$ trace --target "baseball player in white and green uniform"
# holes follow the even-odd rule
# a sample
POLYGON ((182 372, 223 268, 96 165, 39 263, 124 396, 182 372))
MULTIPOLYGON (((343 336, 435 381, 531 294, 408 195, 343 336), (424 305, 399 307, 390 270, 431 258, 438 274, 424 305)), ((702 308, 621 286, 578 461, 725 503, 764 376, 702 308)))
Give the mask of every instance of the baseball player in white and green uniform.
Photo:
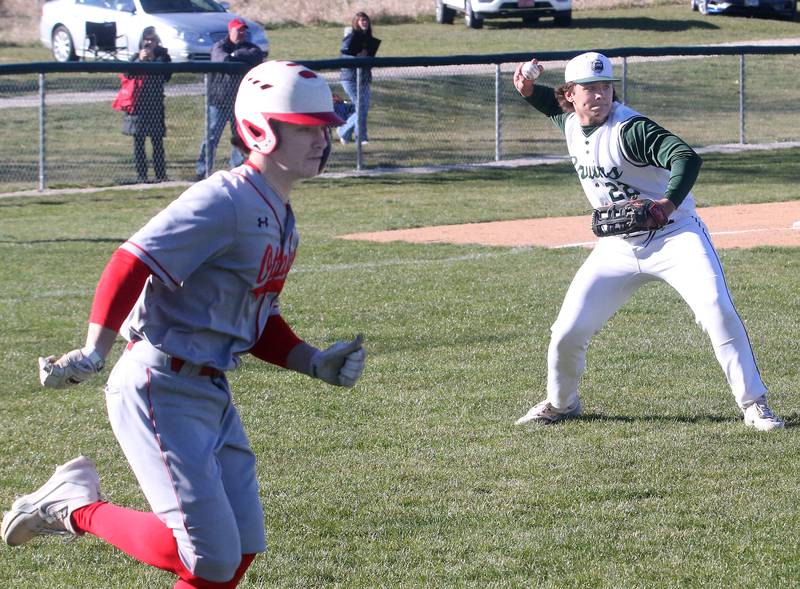
POLYGON ((289 197, 294 183, 322 172, 331 148, 329 126, 343 124, 335 113, 328 83, 311 70, 293 62, 273 61, 256 66, 245 75, 236 98, 235 113, 239 134, 249 155, 246 164, 196 183, 115 251, 96 288, 85 346, 60 357, 40 358, 40 377, 44 386, 56 388, 80 383, 99 372, 119 332, 129 342, 106 382, 106 403, 112 428, 152 510, 143 513, 102 501, 94 463, 83 455, 62 465, 41 489, 17 499, 2 520, 2 537, 7 544, 19 546, 39 534, 94 534, 142 562, 176 574, 175 588, 235 588, 256 554, 267 548, 254 456, 232 398, 225 373, 236 368, 244 354, 342 386, 353 386, 363 371, 365 356, 360 337, 319 350, 297 337, 280 314, 278 299, 294 260, 299 239, 289 197))
POLYGON ((547 397, 517 421, 520 425, 531 422, 550 423, 581 414, 578 389, 590 340, 642 284, 659 279, 673 287, 690 306, 699 325, 707 334, 747 425, 763 431, 784 427, 782 422, 771 410, 766 401, 767 390, 761 378, 745 328, 734 307, 719 260, 704 223, 697 214, 691 192, 701 164, 699 156, 680 138, 614 99, 612 63, 603 55, 589 51, 570 60, 565 69, 565 83, 556 89, 534 84, 544 68, 535 59, 517 66, 513 84, 528 103, 548 117, 565 135, 571 160, 592 208, 638 198, 652 199, 667 223, 661 228, 625 236, 602 237, 572 281, 554 325, 548 352, 547 397))

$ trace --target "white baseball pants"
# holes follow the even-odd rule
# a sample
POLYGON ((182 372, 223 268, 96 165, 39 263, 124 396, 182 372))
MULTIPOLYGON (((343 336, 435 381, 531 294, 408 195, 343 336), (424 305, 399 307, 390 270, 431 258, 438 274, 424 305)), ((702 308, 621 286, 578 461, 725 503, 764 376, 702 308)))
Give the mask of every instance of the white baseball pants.
MULTIPOLYGON (((742 407, 766 393, 745 328, 736 311, 724 278, 723 270, 704 223, 697 217, 690 217, 655 233, 628 239, 613 237, 602 238, 576 274, 567 292, 557 319, 551 328, 552 336, 548 351, 547 400, 558 409, 565 409, 578 401, 578 384, 585 367, 586 354, 590 340, 639 287, 650 281, 663 280, 675 289, 693 310, 696 321, 709 336, 717 359, 724 372, 737 404, 742 407)), ((650 306, 656 314, 660 308, 657 300, 650 306)))

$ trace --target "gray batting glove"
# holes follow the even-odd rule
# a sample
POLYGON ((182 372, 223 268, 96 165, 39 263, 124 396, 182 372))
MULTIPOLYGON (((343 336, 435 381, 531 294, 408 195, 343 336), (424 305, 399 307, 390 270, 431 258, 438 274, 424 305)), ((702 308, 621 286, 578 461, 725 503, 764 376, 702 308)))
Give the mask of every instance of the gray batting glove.
POLYGON ((364 369, 366 354, 362 346, 363 337, 360 333, 355 339, 349 342, 341 341, 335 343, 326 349, 315 352, 311 359, 311 375, 333 385, 338 386, 352 387, 360 377, 364 369))
POLYGON ((104 359, 94 350, 76 349, 56 359, 56 355, 38 359, 39 367, 39 376, 41 384, 45 387, 59 389, 79 384, 90 378, 101 371, 104 366, 104 359))

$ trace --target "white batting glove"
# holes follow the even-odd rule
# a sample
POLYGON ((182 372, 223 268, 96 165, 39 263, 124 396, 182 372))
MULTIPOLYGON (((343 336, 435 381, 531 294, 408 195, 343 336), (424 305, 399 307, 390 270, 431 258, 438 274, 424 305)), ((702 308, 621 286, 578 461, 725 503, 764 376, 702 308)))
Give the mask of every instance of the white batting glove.
POLYGON ((364 369, 366 353, 362 346, 363 337, 360 333, 354 340, 348 342, 342 341, 337 342, 326 349, 315 352, 311 359, 311 375, 333 385, 338 386, 352 387, 361 375, 364 369))
POLYGON ((104 366, 104 360, 95 350, 81 349, 76 349, 56 359, 56 356, 42 357, 38 358, 40 383, 45 387, 58 389, 79 384, 100 372, 104 366))

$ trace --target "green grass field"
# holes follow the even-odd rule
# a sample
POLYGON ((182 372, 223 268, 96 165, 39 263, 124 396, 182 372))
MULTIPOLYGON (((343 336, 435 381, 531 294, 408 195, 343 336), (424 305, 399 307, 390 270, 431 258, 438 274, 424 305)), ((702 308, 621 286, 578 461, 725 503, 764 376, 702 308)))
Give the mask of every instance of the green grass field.
MULTIPOLYGON (((513 169, 481 169, 425 175, 316 179, 299 187, 293 199, 302 238, 297 260, 282 297, 282 312, 299 334, 318 346, 363 332, 369 356, 364 376, 355 390, 338 389, 249 359, 229 377, 258 461, 270 548, 251 568, 241 587, 550 587, 554 588, 795 587, 800 576, 800 494, 796 488, 799 412, 794 401, 800 361, 796 340, 800 267, 797 247, 720 251, 734 299, 752 340, 773 407, 787 422, 787 430, 768 436, 744 428, 707 339, 678 295, 661 284, 643 288, 593 340, 581 389, 585 417, 553 427, 514 428, 513 421, 543 397, 549 329, 573 274, 587 255, 587 250, 368 243, 337 239, 338 234, 441 224, 577 214, 589 208, 568 165, 513 169)), ((38 384, 35 358, 81 345, 94 287, 107 259, 120 243, 178 194, 180 189, 157 187, 146 191, 114 190, 85 195, 0 198, 0 351, 7 374, 2 401, 0 508, 46 481, 55 466, 83 452, 97 461, 107 498, 125 506, 148 509, 106 421, 101 378, 66 392, 45 391, 38 384)), ((800 22, 700 16, 687 6, 576 12, 572 29, 523 28, 516 22, 488 23, 482 32, 425 22, 375 26, 386 56, 490 53, 747 41, 800 37, 800 22)), ((443 83, 395 81, 375 88, 369 165, 416 165, 451 160, 454 148, 462 161, 484 161, 493 155, 493 78, 465 75, 443 83), (465 139, 455 148, 449 134, 455 128, 465 139)), ((704 61, 631 65, 630 103, 696 145, 738 140, 735 57, 704 61)), ((93 537, 67 543, 49 537, 14 550, 1 544, 0 587, 19 589, 127 589, 171 586, 172 577, 137 563, 93 537)), ((103 103, 49 108, 48 155, 62 185, 81 185, 88 176, 119 184, 131 174, 129 138, 119 135, 120 120, 103 103)), ((707 156, 694 194, 700 206, 800 200, 796 169, 800 149, 707 156)), ((749 141, 795 140, 799 113, 792 86, 774 82, 794 79, 798 57, 748 58, 749 141)), ((564 152, 563 139, 508 91, 504 109, 506 157, 564 152)), ((26 128, 37 125, 33 109, 4 111, 1 182, 10 189, 21 173, 30 189, 36 160, 26 128)), ((273 58, 312 59, 335 57, 342 27, 286 28, 269 29, 273 58)), ((191 166, 199 138, 196 102, 182 96, 168 99, 170 176, 181 177, 191 166)), ((2 47, 0 62, 49 60, 41 47, 2 47)), ((0 78, 0 96, 35 90, 32 79, 0 78)), ((332 168, 352 167, 353 147, 335 146, 332 168)), ((94 88, 114 88, 114 78, 93 77, 94 88)), ((75 80, 52 78, 56 88, 68 88, 75 80)))
MULTIPOLYGON (((336 239, 344 233, 436 224, 572 214, 588 208, 574 175, 565 164, 513 170, 480 170, 421 176, 314 180, 300 186, 293 198, 302 239, 296 264, 282 297, 283 314, 301 335, 317 345, 364 332, 369 356, 363 379, 354 390, 342 390, 248 359, 230 380, 259 462, 271 549, 252 566, 242 587, 793 587, 800 575, 798 440, 796 319, 800 314, 798 249, 765 248, 720 251, 732 293, 749 332, 776 411, 787 420, 787 430, 768 436, 744 428, 707 340, 678 296, 665 286, 651 285, 640 291, 593 341, 582 386, 585 417, 551 427, 514 428, 513 421, 543 396, 548 332, 567 286, 588 251, 367 243, 336 239)), ((2 404, 0 506, 47 480, 53 467, 83 452, 97 461, 105 493, 114 502, 146 510, 145 503, 106 422, 101 378, 65 392, 43 391, 36 378, 36 355, 59 353, 82 343, 94 285, 112 250, 179 192, 156 190, 0 199, 0 349, 6 373, 2 404)), ((93 537, 67 543, 49 537, 16 549, 1 546, 0 586, 18 589, 168 587, 172 577, 136 563, 93 537)), ((707 156, 695 193, 702 206, 800 199, 800 188, 786 164, 800 158, 797 150, 707 156)))

